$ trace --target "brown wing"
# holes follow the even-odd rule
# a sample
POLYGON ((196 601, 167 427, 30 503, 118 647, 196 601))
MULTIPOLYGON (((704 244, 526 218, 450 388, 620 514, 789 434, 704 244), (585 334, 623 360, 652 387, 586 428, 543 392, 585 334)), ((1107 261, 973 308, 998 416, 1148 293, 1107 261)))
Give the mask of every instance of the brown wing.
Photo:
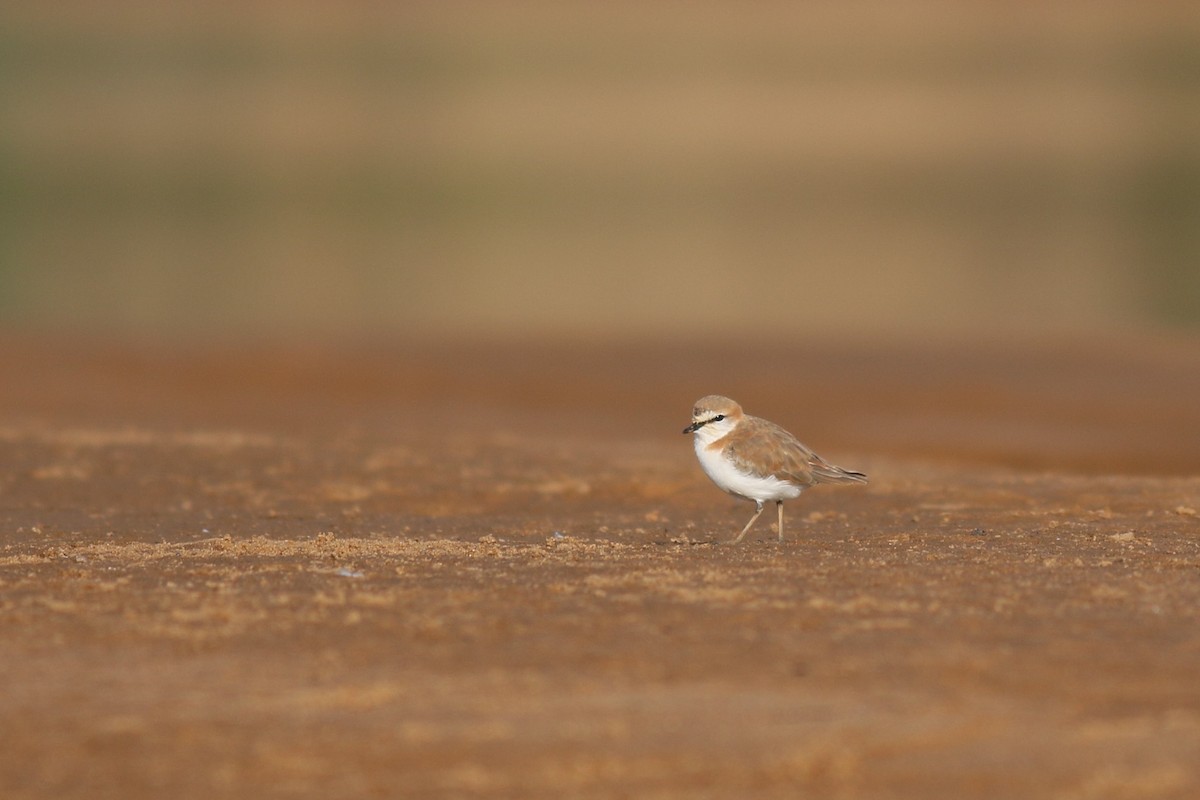
POLYGON ((766 420, 748 416, 728 438, 726 453, 739 466, 749 472, 759 471, 752 464, 757 464, 760 469, 765 467, 768 474, 801 486, 809 486, 819 483, 865 482, 866 476, 861 473, 845 470, 827 462, 781 427, 766 420))

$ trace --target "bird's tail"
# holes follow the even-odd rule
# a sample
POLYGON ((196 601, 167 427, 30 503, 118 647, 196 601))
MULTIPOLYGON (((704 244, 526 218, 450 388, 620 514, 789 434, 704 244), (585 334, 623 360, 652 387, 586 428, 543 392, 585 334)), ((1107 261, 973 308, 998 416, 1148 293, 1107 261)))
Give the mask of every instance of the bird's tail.
POLYGON ((868 483, 867 474, 857 471, 849 470, 822 461, 812 464, 814 475, 819 483, 868 483))

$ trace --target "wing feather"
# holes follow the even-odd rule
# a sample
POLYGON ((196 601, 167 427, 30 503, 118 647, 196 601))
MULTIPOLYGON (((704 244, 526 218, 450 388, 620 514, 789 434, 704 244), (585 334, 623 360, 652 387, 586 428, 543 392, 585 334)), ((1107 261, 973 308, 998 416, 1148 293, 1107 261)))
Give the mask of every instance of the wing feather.
POLYGON ((750 473, 763 473, 806 487, 821 483, 865 482, 867 477, 863 473, 847 470, 827 462, 784 429, 772 422, 748 415, 739 426, 721 444, 725 445, 727 455, 743 470, 750 473))

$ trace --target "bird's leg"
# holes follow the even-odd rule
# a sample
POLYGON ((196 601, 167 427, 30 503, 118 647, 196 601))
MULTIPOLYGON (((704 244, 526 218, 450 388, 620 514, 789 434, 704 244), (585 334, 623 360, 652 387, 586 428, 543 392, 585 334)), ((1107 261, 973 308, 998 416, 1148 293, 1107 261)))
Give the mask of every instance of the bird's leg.
POLYGON ((777 500, 778 518, 778 537, 780 542, 784 542, 784 531, 783 520, 784 516, 783 505, 783 500, 777 500))
POLYGON ((762 501, 756 501, 757 508, 755 513, 737 537, 734 539, 733 544, 737 544, 741 541, 762 512, 764 507, 762 501))

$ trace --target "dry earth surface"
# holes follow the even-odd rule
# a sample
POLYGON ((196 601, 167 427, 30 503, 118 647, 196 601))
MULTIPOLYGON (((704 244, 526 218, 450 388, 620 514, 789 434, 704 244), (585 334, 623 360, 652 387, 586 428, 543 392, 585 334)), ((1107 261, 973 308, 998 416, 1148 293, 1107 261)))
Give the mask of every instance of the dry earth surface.
POLYGON ((478 797, 1194 798, 1200 795, 1200 342, 1160 340, 1053 344, 906 345, 820 344, 769 351, 705 344, 442 343, 169 347, 6 336, 0 351, 0 795, 5 798, 478 797), (765 519, 741 547, 726 544, 752 510, 708 485, 680 432, 698 395, 721 391, 791 429, 831 461, 870 472, 869 486, 822 488, 789 505, 789 540, 778 544, 765 519))

